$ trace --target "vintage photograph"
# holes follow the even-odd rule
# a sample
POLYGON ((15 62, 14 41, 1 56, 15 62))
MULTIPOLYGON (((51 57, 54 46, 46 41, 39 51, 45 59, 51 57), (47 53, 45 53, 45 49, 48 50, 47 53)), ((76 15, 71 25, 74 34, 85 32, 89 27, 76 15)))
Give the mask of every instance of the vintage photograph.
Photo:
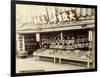
POLYGON ((96 13, 95 8, 91 7, 80 7, 70 6, 72 7, 65 5, 67 6, 58 6, 40 5, 36 5, 20 4, 16 4, 16 73, 28 73, 43 72, 54 71, 73 70, 92 69, 94 69, 96 65, 95 64, 95 57, 96 53, 95 46, 95 38, 96 40, 95 33, 95 19, 96 13))

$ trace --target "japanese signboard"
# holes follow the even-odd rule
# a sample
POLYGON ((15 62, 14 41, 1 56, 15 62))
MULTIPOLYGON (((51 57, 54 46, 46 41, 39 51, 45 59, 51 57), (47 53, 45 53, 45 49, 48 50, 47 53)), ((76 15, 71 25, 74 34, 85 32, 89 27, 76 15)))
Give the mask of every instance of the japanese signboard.
POLYGON ((33 17, 33 23, 36 24, 43 24, 47 23, 47 20, 45 15, 43 16, 33 17))
POLYGON ((37 42, 40 41, 40 34, 38 33, 36 33, 36 40, 37 42))
POLYGON ((89 38, 88 36, 89 41, 93 41, 92 38, 92 31, 89 31, 89 38))
POLYGON ((76 11, 74 10, 71 10, 67 11, 56 13, 57 18, 59 22, 64 21, 70 21, 77 20, 78 19, 76 13, 76 11))
MULTIPOLYGON (((78 19, 76 13, 76 11, 74 10, 67 10, 69 11, 57 12, 55 15, 56 19, 55 17, 56 21, 60 22, 65 21, 73 21, 78 19)), ((48 21, 45 15, 43 16, 33 17, 33 23, 36 24, 46 24, 48 21)))

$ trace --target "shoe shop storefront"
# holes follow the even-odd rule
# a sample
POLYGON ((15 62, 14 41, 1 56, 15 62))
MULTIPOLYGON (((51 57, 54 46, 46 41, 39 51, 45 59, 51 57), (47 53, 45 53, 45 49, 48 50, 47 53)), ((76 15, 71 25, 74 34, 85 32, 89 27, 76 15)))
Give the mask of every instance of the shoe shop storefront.
MULTIPOLYGON (((86 16, 77 16, 77 11, 75 10, 71 10, 73 11, 67 11, 66 14, 70 15, 68 16, 70 17, 66 17, 65 12, 60 12, 56 14, 57 20, 58 21, 50 22, 46 23, 45 17, 42 17, 43 21, 44 24, 40 24, 36 25, 35 24, 33 25, 37 27, 33 27, 31 26, 29 27, 27 29, 27 27, 16 31, 17 46, 16 44, 17 50, 18 52, 23 51, 27 51, 28 54, 31 55, 37 56, 50 57, 54 55, 56 55, 57 58, 59 58, 59 63, 61 63, 61 60, 62 58, 65 59, 73 60, 75 59, 76 61, 82 61, 84 60, 82 59, 87 59, 83 61, 85 61, 87 62, 87 67, 91 67, 89 66, 89 62, 91 64, 94 58, 95 52, 95 19, 94 14, 91 13, 91 15, 86 14, 86 16), (64 18, 61 18, 61 14, 62 16, 64 18), (74 58, 78 58, 79 59, 76 59, 74 58), (62 55, 63 57, 61 57, 62 55)), ((56 62, 55 58, 54 60, 54 64, 56 62)), ((92 66, 94 66, 93 63, 92 66)))

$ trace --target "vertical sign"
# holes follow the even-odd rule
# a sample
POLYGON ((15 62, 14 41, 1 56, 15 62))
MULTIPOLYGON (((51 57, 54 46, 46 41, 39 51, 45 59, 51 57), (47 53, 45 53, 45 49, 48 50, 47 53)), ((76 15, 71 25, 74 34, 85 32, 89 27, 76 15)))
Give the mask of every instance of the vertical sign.
POLYGON ((38 33, 36 33, 36 41, 39 42, 40 40, 40 34, 38 33))
POLYGON ((89 41, 92 41, 92 31, 89 31, 89 38, 88 36, 89 41))
POLYGON ((23 51, 25 51, 25 38, 23 34, 22 38, 23 36, 23 51))
POLYGON ((36 24, 46 24, 47 23, 47 19, 45 15, 41 16, 33 17, 33 23, 36 24))
POLYGON ((56 12, 55 7, 47 7, 47 10, 49 18, 50 21, 53 22, 57 20, 56 18, 56 14, 55 16, 56 12))
POLYGON ((61 31, 61 40, 63 40, 63 33, 61 31))
POLYGON ((19 51, 20 51, 20 46, 19 48, 20 44, 19 39, 19 34, 17 32, 16 37, 16 50, 19 51))

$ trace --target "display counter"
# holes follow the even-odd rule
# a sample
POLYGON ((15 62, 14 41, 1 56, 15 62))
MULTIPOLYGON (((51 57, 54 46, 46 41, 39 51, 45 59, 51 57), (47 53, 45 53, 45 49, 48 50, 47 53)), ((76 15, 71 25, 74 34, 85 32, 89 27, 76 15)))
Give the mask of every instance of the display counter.
POLYGON ((38 56, 38 60, 40 56, 41 57, 53 58, 53 62, 56 63, 57 63, 57 58, 59 60, 58 63, 62 63, 62 61, 63 59, 67 61, 67 60, 70 61, 68 60, 75 62, 75 61, 82 62, 86 63, 86 67, 89 68, 90 68, 90 63, 94 62, 92 60, 92 55, 91 51, 87 51, 73 50, 75 51, 64 50, 50 49, 38 49, 37 51, 33 53, 35 61, 38 56))

